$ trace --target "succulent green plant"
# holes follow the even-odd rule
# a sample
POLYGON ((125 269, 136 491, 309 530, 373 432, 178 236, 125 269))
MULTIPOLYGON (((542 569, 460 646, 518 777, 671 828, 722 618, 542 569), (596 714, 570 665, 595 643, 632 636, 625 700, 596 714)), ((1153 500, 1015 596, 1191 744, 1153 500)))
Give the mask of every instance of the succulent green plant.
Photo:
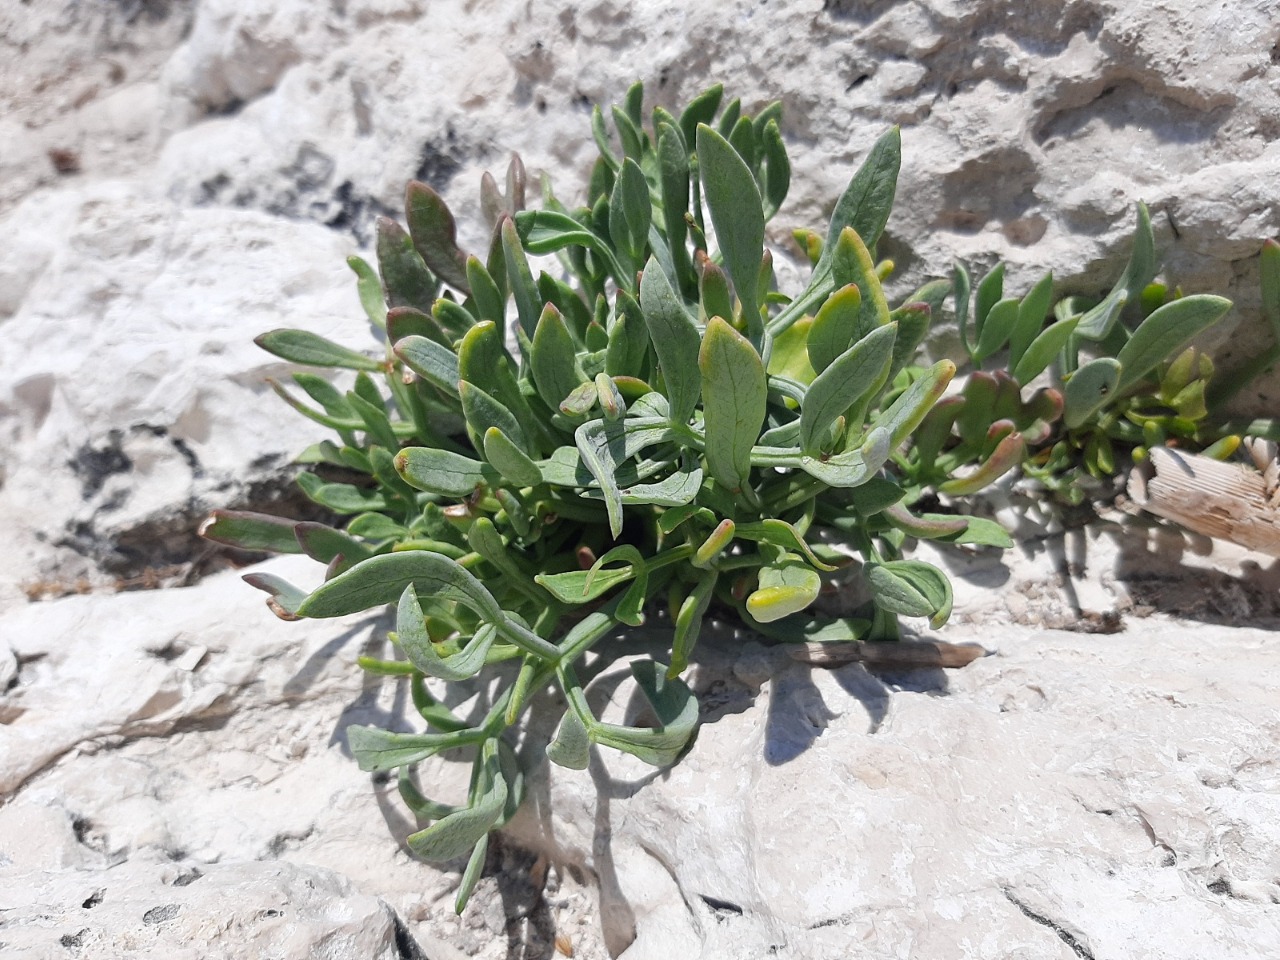
MULTIPOLYGON (((956 264, 951 290, 961 342, 970 362, 962 390, 939 401, 923 421, 911 447, 895 455, 896 474, 914 491, 932 490, 953 496, 973 495, 1015 468, 1059 499, 1077 505, 1092 495, 1113 492, 1108 485, 1151 446, 1172 443, 1225 459, 1238 449, 1243 432, 1268 435, 1276 429, 1273 421, 1233 422, 1212 415, 1215 392, 1219 404, 1235 390, 1213 384, 1213 361, 1188 343, 1225 317, 1232 303, 1216 295, 1184 295, 1155 280, 1158 269, 1153 231, 1146 207, 1139 203, 1134 244, 1129 261, 1110 293, 1097 303, 1075 296, 1053 301, 1053 275, 1046 275, 1021 298, 1004 296, 1004 265, 997 265, 974 287, 964 266, 956 264), (1024 397, 1036 381, 1045 384, 1024 397)), ((1269 240, 1263 254, 1264 305, 1280 345, 1280 298, 1266 293, 1280 287, 1280 246, 1269 240)), ((1235 389, 1273 363, 1280 354, 1279 345, 1231 381, 1235 389)), ((899 389, 923 370, 910 366, 900 374, 899 389)))
POLYGON ((504 192, 486 175, 481 196, 493 237, 483 258, 459 250, 454 219, 441 198, 423 183, 408 185, 406 231, 387 218, 377 224, 377 269, 353 256, 361 303, 386 346, 376 358, 300 330, 275 330, 257 339, 263 348, 292 363, 354 372, 348 391, 313 373, 293 373, 295 389, 272 385, 290 405, 335 434, 305 451, 299 483, 308 497, 346 519, 336 527, 220 510, 205 524, 204 536, 236 546, 306 554, 327 565, 324 583, 309 592, 264 572, 246 576, 282 618, 333 618, 395 603, 397 660, 360 660, 365 670, 405 680, 427 729, 421 734, 350 727, 350 748, 365 770, 399 770, 401 795, 426 826, 407 841, 417 855, 445 861, 471 851, 456 903, 462 909, 483 865, 488 833, 515 813, 524 780, 508 738, 539 690, 558 688, 567 706, 546 755, 561 765, 584 768, 591 744, 613 747, 659 766, 674 762, 694 733, 699 705, 682 677, 711 608, 780 640, 847 641, 898 637, 898 616, 948 619, 952 588, 940 569, 901 555, 907 536, 1004 546, 1008 535, 988 519, 914 514, 889 464, 941 398, 955 370, 948 360, 919 371, 899 390, 893 384, 923 339, 940 287, 891 309, 870 253, 890 214, 900 161, 898 130, 881 136, 839 200, 806 289, 790 301, 774 289, 764 226, 786 196, 791 172, 772 103, 752 118, 714 86, 676 116, 658 107, 646 131, 638 84, 611 113, 620 153, 599 109, 592 120, 600 151, 584 208, 566 209, 544 180, 542 208, 524 210, 524 167, 513 159, 504 192), (665 597, 672 629, 669 662, 638 660, 630 669, 656 720, 651 727, 624 727, 594 717, 576 671, 582 656, 601 639, 640 622, 665 597), (413 777, 414 764, 454 746, 474 749, 474 772, 466 803, 452 807, 424 797, 413 777), (823 618, 812 611, 825 579, 855 556, 870 601, 858 617, 823 618), (485 717, 464 720, 447 709, 427 682, 496 678, 499 692, 485 717), (530 256, 553 256, 559 266, 535 275, 530 256), (514 354, 507 337, 508 302, 514 302, 514 354))
MULTIPOLYGON (((893 267, 873 257, 892 206, 901 156, 897 129, 881 136, 836 203, 826 233, 796 232, 813 266, 806 288, 792 299, 776 290, 764 229, 787 195, 791 173, 775 103, 750 116, 713 86, 677 115, 657 106, 646 121, 638 83, 607 119, 597 108, 591 123, 599 151, 583 207, 567 208, 544 177, 539 209, 527 209, 525 168, 513 157, 502 188, 486 173, 480 200, 491 238, 481 257, 463 252, 448 205, 425 183, 406 189, 406 230, 390 219, 378 220, 375 267, 352 256, 361 304, 383 348, 376 357, 297 329, 272 330, 256 342, 292 364, 347 371, 349 390, 311 371, 271 385, 292 407, 333 433, 304 452, 298 482, 307 496, 342 519, 334 526, 219 510, 202 529, 207 538, 245 548, 307 555, 326 565, 322 584, 307 591, 264 572, 246 576, 284 619, 337 617, 395 604, 394 660, 359 658, 365 670, 406 682, 426 731, 414 734, 351 726, 348 741, 363 770, 398 771, 401 797, 426 826, 407 840, 417 855, 442 861, 469 854, 456 902, 461 910, 482 870, 489 834, 516 813, 525 777, 511 745, 530 707, 563 710, 548 758, 581 769, 595 743, 663 767, 688 748, 699 704, 683 678, 706 616, 730 617, 775 640, 845 642, 899 637, 899 617, 920 617, 939 627, 951 613, 951 585, 941 570, 904 554, 909 538, 999 547, 1011 541, 992 520, 914 509, 928 490, 962 498, 1016 467, 1071 500, 1112 466, 1116 441, 1129 448, 1173 436, 1204 440, 1207 359, 1174 350, 1226 312, 1222 298, 1172 296, 1154 283, 1154 244, 1144 207, 1132 259, 1116 288, 1096 306, 1070 298, 1054 306, 1050 276, 1021 298, 1005 298, 1001 267, 978 282, 970 314, 970 277, 962 267, 891 306, 882 282, 893 267), (602 638, 625 633, 665 605, 671 630, 669 657, 632 663, 634 683, 653 709, 651 726, 623 727, 593 715, 578 674, 582 659, 602 638), (447 805, 424 796, 413 771, 424 759, 459 746, 473 751, 473 775, 465 803, 447 805), (961 390, 948 396, 954 363, 914 364, 919 348, 949 295, 973 369, 961 390), (493 703, 483 716, 461 718, 445 707, 439 684, 490 680, 493 703), (867 601, 850 616, 824 617, 815 601, 835 578, 858 578, 867 601), (1120 319, 1127 303, 1140 305, 1133 330, 1120 319), (1050 383, 1023 398, 1024 388, 1047 372, 1050 383)), ((1264 297, 1280 319, 1280 247, 1264 255, 1264 297)))

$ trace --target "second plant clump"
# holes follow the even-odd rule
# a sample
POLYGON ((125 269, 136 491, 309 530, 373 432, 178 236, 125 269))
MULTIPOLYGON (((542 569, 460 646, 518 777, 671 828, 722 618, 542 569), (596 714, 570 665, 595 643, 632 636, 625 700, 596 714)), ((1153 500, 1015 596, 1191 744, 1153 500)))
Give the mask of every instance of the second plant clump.
MULTIPOLYGON (((427 826, 407 839, 415 853, 434 860, 470 855, 456 901, 461 910, 483 868, 488 834, 515 814, 524 780, 509 738, 537 693, 556 686, 565 710, 547 754, 555 763, 583 769, 592 743, 626 751, 657 767, 673 762, 689 744, 699 704, 681 677, 711 606, 780 641, 897 639, 899 615, 944 623, 951 609, 951 583, 937 567, 902 556, 908 537, 1008 546, 1007 534, 988 519, 913 511, 924 492, 971 493, 1025 460, 1053 484, 1083 464, 1095 471, 1105 465, 1101 411, 1151 388, 1183 394, 1206 373, 1194 359, 1163 367, 1172 351, 1226 313, 1222 298, 1190 295, 1153 308, 1132 334, 1117 319, 1126 302, 1148 288, 1156 268, 1144 210, 1133 261, 1112 295, 1088 312, 1063 308, 1047 328, 1053 293, 1048 279, 1022 299, 1004 298, 999 270, 979 283, 968 348, 975 364, 1008 348, 1010 371, 971 375, 963 392, 945 397, 954 363, 913 366, 918 349, 953 285, 936 281, 891 306, 873 252, 890 213, 901 158, 896 128, 879 140, 838 201, 826 234, 799 233, 814 265, 807 287, 792 300, 776 292, 764 227, 786 196, 791 174, 773 103, 751 118, 715 86, 677 115, 655 107, 646 132, 639 84, 612 113, 616 142, 598 109, 592 125, 600 151, 584 208, 569 211, 543 183, 541 210, 526 210, 524 168, 513 159, 504 191, 486 174, 481 195, 493 238, 481 257, 461 252, 450 210, 426 184, 409 184, 406 231, 388 218, 378 221, 377 270, 353 256, 362 303, 386 350, 373 358, 304 331, 279 329, 258 338, 262 347, 291 362, 356 371, 350 391, 310 372, 292 374, 307 401, 275 383, 287 403, 334 433, 305 452, 299 483, 310 498, 347 520, 339 527, 220 510, 203 529, 213 539, 245 548, 306 554, 327 565, 323 584, 307 592, 266 573, 247 576, 283 618, 336 617, 396 604, 395 660, 360 659, 365 669, 407 681, 425 733, 349 727, 350 747, 364 770, 398 770, 401 797, 427 826), (594 643, 643 621, 654 600, 665 599, 673 631, 669 661, 635 660, 630 671, 652 710, 652 726, 622 727, 594 716, 576 670, 594 643), (456 746, 475 750, 466 802, 452 806, 424 796, 413 774, 415 763, 456 746), (855 617, 822 618, 812 612, 825 578, 854 561, 868 601, 855 617), (488 712, 462 719, 430 692, 426 680, 463 681, 480 676, 498 680, 488 712), (1023 398, 1021 389, 1085 337, 1119 351, 1066 369, 1067 381, 1023 398), (553 254, 560 267, 535 276, 528 256, 553 254), (516 354, 508 350, 507 309, 514 300, 516 354)), ((962 324, 969 319, 968 275, 957 270, 954 294, 962 324)))

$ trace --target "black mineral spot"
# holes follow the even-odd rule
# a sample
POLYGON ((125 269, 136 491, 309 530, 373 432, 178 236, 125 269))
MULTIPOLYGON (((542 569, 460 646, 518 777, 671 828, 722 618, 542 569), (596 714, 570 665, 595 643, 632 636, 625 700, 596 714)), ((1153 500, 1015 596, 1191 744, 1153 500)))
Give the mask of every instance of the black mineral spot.
POLYGON ((96 446, 90 442, 84 443, 67 463, 71 470, 80 480, 82 499, 89 500, 99 492, 109 477, 132 470, 133 464, 121 447, 123 436, 121 430, 111 430, 104 441, 96 446))
POLYGON ((427 141, 421 147, 419 163, 414 175, 415 179, 427 184, 437 191, 442 191, 446 189, 454 176, 462 169, 462 151, 457 142, 457 133, 450 124, 446 129, 443 138, 427 141))
POLYGON ((204 876, 199 870, 194 868, 189 871, 182 873, 172 881, 172 886, 183 887, 189 885, 204 876))
POLYGON ((103 902, 105 890, 99 889, 93 893, 81 903, 82 909, 91 909, 103 902))
POLYGON ((82 946, 84 937, 89 931, 87 928, 79 931, 75 934, 65 934, 59 938, 60 945, 68 949, 78 948, 82 946))
POLYGON ((143 915, 142 921, 144 925, 154 925, 166 922, 175 918, 180 911, 181 907, 177 904, 164 904, 152 908, 143 915))

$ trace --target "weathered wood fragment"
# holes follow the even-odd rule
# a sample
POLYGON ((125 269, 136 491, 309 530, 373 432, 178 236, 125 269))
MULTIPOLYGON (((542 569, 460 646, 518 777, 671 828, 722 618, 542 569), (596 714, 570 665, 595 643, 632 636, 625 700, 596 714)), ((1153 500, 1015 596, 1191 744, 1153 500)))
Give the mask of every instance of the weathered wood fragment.
POLYGON ((1128 495, 1138 507, 1206 536, 1230 541, 1255 551, 1280 558, 1280 462, 1276 458, 1276 443, 1254 440, 1247 446, 1258 469, 1250 469, 1247 465, 1221 462, 1207 457, 1162 447, 1151 448, 1147 461, 1134 468, 1127 483, 1128 495))

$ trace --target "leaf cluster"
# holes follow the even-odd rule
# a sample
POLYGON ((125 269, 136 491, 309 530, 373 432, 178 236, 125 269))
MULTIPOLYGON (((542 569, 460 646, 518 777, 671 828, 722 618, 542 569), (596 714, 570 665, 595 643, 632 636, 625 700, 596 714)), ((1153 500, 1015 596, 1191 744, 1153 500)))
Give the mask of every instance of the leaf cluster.
POLYGON ((480 192, 490 240, 482 252, 463 251, 450 208, 426 183, 407 186, 404 227, 388 218, 377 221, 376 265, 350 257, 363 309, 383 346, 375 356, 295 328, 270 331, 256 340, 267 352, 306 368, 272 387, 291 407, 331 432, 303 454, 298 482, 308 497, 344 519, 336 527, 219 510, 202 530, 210 539, 252 549, 304 554, 326 565, 322 584, 308 591, 266 573, 247 576, 285 619, 338 617, 395 604, 394 659, 360 659, 364 669, 406 682, 426 730, 417 734, 351 727, 350 747, 364 770, 399 770, 400 795, 425 826, 407 841, 424 858, 469 857, 456 903, 461 910, 482 870, 488 835, 519 807, 524 777, 509 743, 530 705, 564 704, 549 759, 584 768, 594 745, 621 750, 659 767, 676 761, 695 731, 699 704, 683 678, 704 620, 714 609, 780 641, 897 639, 900 616, 946 622, 952 589, 943 571, 902 554, 908 538, 1005 547, 1008 535, 990 520, 914 509, 925 487, 963 496, 1035 457, 1066 428, 1079 431, 1158 375, 1160 396, 1184 414, 1205 374, 1197 360, 1161 367, 1172 338, 1185 339, 1221 315, 1223 300, 1186 297, 1158 307, 1131 333, 1115 321, 1128 298, 1147 291, 1153 266, 1147 246, 1138 249, 1117 291, 1095 307, 1044 324, 1053 291, 1048 277, 1023 299, 1005 299, 998 269, 978 283, 970 336, 968 276, 962 268, 891 305, 874 252, 892 207, 901 157, 896 128, 877 140, 837 201, 826 234, 798 234, 814 265, 806 288, 791 298, 776 290, 765 227, 784 202, 791 175, 775 103, 751 116, 714 86, 676 114, 657 106, 646 116, 638 83, 608 117, 597 108, 591 125, 599 150, 583 206, 569 208, 543 179, 539 207, 528 209, 525 168, 513 157, 502 186, 486 174, 480 192), (621 726, 594 715, 578 675, 588 650, 664 609, 672 627, 669 657, 632 663, 633 682, 652 710, 648 726, 621 726), (920 344, 950 294, 975 365, 1008 348, 1009 370, 972 374, 960 394, 945 396, 955 364, 914 365, 920 344), (413 771, 424 759, 456 747, 473 751, 473 775, 465 803, 450 806, 423 795, 413 771), (432 689, 477 678, 496 681, 497 696, 483 717, 458 717, 432 689), (851 616, 826 619, 815 611, 819 595, 836 578, 857 579, 868 601, 851 616), (1072 359, 1057 384, 1023 399, 1021 388, 1056 360, 1072 359), (1081 360, 1080 343, 1119 344, 1117 358, 1081 360))
MULTIPOLYGON (((1022 297, 1004 295, 1004 264, 997 265, 974 286, 964 265, 955 264, 950 292, 960 336, 970 369, 961 390, 938 403, 922 423, 911 449, 898 457, 899 474, 917 489, 958 496, 976 493, 1013 469, 1062 500, 1077 505, 1157 445, 1174 444, 1226 459, 1238 449, 1243 432, 1269 436, 1278 431, 1273 421, 1232 422, 1215 413, 1231 395, 1280 357, 1280 307, 1267 310, 1277 346, 1226 383, 1215 381, 1213 361, 1189 343, 1226 317, 1232 303, 1214 295, 1186 295, 1155 279, 1159 269, 1150 218, 1145 205, 1139 204, 1133 249, 1126 267, 1110 292, 1098 302, 1075 296, 1054 300, 1052 274, 1047 274, 1022 297)), ((1280 246, 1269 240, 1261 257, 1265 306, 1267 289, 1280 289, 1280 246)), ((919 368, 907 369, 899 386, 922 374, 919 368)))

